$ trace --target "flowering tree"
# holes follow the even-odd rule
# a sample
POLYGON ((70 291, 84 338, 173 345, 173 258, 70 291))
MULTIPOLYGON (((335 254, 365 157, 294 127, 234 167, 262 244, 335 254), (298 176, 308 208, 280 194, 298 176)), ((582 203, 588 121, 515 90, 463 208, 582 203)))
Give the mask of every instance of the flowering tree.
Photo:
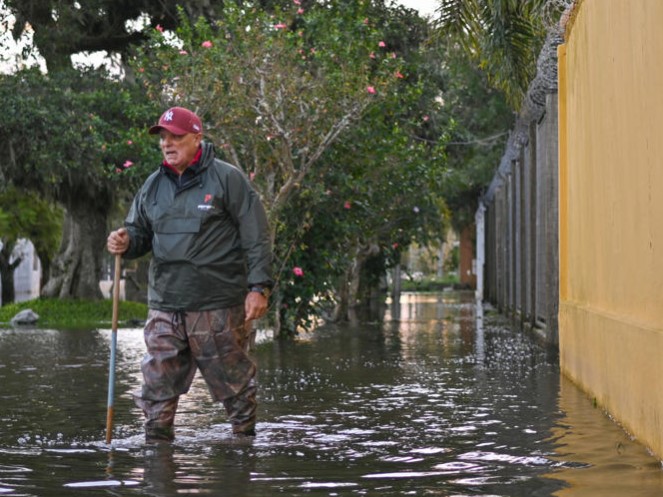
MULTIPOLYGON (((414 241, 423 245, 440 238, 449 220, 449 212, 440 193, 448 175, 445 151, 449 124, 441 121, 440 115, 446 112, 439 99, 440 89, 436 59, 431 59, 420 43, 423 38, 398 42, 392 35, 386 37, 390 46, 409 47, 398 52, 402 67, 396 76, 401 81, 382 101, 380 106, 369 108, 355 128, 341 136, 338 142, 326 152, 323 161, 340 166, 332 169, 310 189, 300 194, 286 208, 282 218, 287 227, 283 232, 292 238, 291 272, 283 272, 284 305, 279 309, 283 321, 294 327, 321 315, 336 320, 346 319, 357 309, 368 309, 385 297, 380 290, 387 269, 399 263, 401 253, 414 241)), ((414 33, 417 20, 405 16, 386 24, 402 27, 397 33, 414 33)))
POLYGON ((296 192, 306 188, 332 165, 321 161, 322 156, 344 131, 350 129, 370 106, 378 104, 398 81, 395 77, 400 61, 391 56, 380 34, 367 17, 367 2, 334 3, 304 11, 298 0, 294 0, 291 10, 268 14, 256 9, 239 7, 229 2, 223 12, 223 19, 212 24, 202 19, 191 27, 185 20, 174 36, 165 36, 158 28, 150 44, 139 59, 139 74, 143 75, 153 97, 163 101, 164 106, 178 103, 194 107, 204 120, 207 134, 229 160, 249 174, 261 194, 276 236, 280 211, 296 192))

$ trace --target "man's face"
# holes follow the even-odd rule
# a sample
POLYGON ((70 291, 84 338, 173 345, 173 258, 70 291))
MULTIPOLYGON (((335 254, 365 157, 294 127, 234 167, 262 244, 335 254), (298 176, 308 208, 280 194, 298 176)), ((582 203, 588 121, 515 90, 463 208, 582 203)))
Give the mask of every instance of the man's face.
POLYGON ((202 134, 195 134, 191 133, 183 135, 176 135, 164 129, 160 129, 160 145, 164 158, 169 164, 177 169, 181 172, 188 166, 195 156, 198 150, 202 138, 202 134))

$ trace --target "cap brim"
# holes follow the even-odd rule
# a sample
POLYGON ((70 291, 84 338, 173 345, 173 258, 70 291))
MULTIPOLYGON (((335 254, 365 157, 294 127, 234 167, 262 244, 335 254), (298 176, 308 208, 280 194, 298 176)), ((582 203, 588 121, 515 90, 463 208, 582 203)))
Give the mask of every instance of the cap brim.
POLYGON ((163 129, 164 129, 176 135, 185 135, 191 132, 187 131, 172 125, 155 125, 148 130, 149 134, 157 134, 163 129))

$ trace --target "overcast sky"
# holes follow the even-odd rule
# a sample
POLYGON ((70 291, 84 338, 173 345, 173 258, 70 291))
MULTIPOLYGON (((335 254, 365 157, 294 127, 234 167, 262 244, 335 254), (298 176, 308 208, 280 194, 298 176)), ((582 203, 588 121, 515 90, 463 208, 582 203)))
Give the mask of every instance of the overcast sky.
POLYGON ((410 8, 416 9, 423 15, 433 15, 435 10, 439 4, 438 0, 398 0, 398 3, 410 8))

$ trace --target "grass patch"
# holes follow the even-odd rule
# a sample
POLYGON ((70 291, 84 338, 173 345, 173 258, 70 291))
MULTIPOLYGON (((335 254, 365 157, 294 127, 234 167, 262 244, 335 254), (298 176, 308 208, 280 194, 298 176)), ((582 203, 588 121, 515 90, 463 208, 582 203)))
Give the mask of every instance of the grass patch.
POLYGON ((459 284, 458 276, 451 274, 443 278, 427 277, 417 280, 409 280, 403 279, 401 282, 401 290, 411 292, 432 292, 441 291, 450 288, 458 288, 459 284))
MULTIPOLYGON (((8 326, 11 319, 20 311, 26 309, 31 309, 40 316, 36 326, 42 328, 69 329, 81 329, 110 328, 112 324, 112 300, 108 299, 95 301, 81 300, 39 299, 10 304, 0 307, 0 326, 8 326)), ((119 328, 129 322, 135 327, 135 321, 144 321, 147 316, 148 309, 146 304, 128 301, 119 302, 118 324, 119 328)))

